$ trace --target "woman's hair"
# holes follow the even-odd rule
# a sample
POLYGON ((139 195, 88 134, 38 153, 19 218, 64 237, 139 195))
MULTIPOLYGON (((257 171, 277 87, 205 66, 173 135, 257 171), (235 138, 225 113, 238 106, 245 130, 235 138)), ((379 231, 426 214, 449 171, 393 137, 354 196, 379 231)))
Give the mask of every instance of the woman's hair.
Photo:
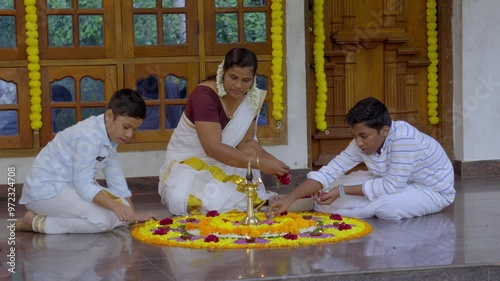
MULTIPOLYGON (((224 72, 233 67, 252 67, 253 74, 255 75, 257 71, 258 65, 258 61, 256 56, 254 52, 248 49, 244 48, 232 48, 226 55, 224 60, 223 69, 224 72)), ((208 80, 216 80, 216 73, 207 77, 205 81, 208 80)))
POLYGON ((107 109, 111 109, 115 118, 119 116, 125 116, 144 120, 147 112, 147 108, 143 98, 141 96, 137 91, 130 89, 124 88, 114 93, 107 105, 107 109))
POLYGON ((379 131, 386 125, 390 127, 392 122, 389 112, 384 104, 378 100, 372 97, 368 97, 360 101, 353 107, 349 110, 345 117, 346 121, 351 127, 357 124, 362 123, 368 127, 379 131))

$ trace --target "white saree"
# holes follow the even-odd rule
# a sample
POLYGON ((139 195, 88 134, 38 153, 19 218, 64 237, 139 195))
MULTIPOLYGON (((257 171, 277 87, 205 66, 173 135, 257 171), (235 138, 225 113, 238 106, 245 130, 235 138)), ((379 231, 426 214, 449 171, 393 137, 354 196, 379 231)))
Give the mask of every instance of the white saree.
MULTIPOLYGON (((166 159, 160 170, 160 178, 158 190, 163 204, 167 206, 170 212, 176 215, 181 215, 201 213, 205 213, 211 210, 216 210, 221 213, 236 210, 242 211, 246 210, 246 195, 243 191, 239 191, 236 182, 245 178, 247 169, 237 168, 226 165, 206 155, 199 140, 193 123, 183 114, 181 119, 171 138, 166 151, 166 159)), ((236 111, 233 117, 222 131, 222 142, 227 145, 235 147, 240 143, 249 127, 259 112, 266 94, 265 90, 260 92, 260 102, 257 108, 251 106, 248 95, 243 101, 236 111)), ((262 183, 258 188, 254 207, 260 208, 270 196, 266 191, 262 183)), ((259 170, 253 170, 254 181, 261 178, 259 170)))

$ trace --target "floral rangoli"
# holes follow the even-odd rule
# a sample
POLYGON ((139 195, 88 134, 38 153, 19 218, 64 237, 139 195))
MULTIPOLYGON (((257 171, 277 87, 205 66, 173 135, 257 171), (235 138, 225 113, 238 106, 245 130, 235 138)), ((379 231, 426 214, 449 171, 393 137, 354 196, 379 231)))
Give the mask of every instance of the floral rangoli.
POLYGON ((331 243, 358 238, 370 233, 372 229, 369 224, 359 219, 344 217, 337 214, 328 214, 316 212, 285 212, 270 220, 265 219, 265 213, 259 212, 254 215, 261 221, 256 225, 241 225, 240 221, 245 217, 245 213, 231 213, 219 214, 215 211, 211 211, 206 214, 167 218, 160 221, 152 220, 135 226, 132 230, 132 236, 141 241, 148 243, 176 247, 199 248, 222 248, 226 249, 241 248, 297 247, 325 243, 331 243))

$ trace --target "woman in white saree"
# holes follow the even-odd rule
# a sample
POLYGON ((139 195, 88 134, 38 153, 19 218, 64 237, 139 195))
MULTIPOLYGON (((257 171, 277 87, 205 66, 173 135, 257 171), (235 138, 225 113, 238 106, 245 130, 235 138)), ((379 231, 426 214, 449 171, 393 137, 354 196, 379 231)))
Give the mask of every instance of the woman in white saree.
MULTIPOLYGON (((254 178, 260 179, 260 170, 271 175, 281 176, 289 173, 290 168, 267 152, 258 144, 255 133, 256 123, 266 92, 259 90, 256 86, 257 59, 253 52, 244 48, 235 48, 228 52, 224 60, 219 66, 217 74, 200 83, 189 96, 187 105, 180 121, 171 138, 167 148, 165 161, 160 170, 159 192, 163 202, 174 215, 205 213, 211 210, 216 210, 221 213, 235 210, 242 211, 246 210, 246 195, 236 183, 244 179, 249 161, 252 167, 254 178)), ((270 195, 261 184, 258 189, 254 207, 258 209, 269 199, 270 195)))

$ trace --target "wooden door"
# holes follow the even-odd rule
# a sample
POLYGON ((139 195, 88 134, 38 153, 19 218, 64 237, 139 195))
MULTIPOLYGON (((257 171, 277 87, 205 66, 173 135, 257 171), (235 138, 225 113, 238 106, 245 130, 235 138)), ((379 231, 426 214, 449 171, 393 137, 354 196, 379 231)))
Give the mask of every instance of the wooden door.
MULTIPOLYGON (((310 118, 311 122, 312 149, 311 156, 313 169, 325 164, 344 149, 352 138, 349 128, 344 119, 345 114, 358 101, 371 95, 386 104, 394 120, 404 120, 412 124, 425 133, 435 136, 435 126, 429 125, 427 111, 427 67, 430 63, 427 57, 426 1, 398 0, 331 0, 324 3, 325 53, 325 70, 328 91, 326 118, 328 134, 317 130, 314 118, 310 118)), ((316 86, 313 67, 311 73, 311 104, 310 112, 314 114, 316 99, 316 86)), ((312 54, 314 39, 311 35, 311 61, 314 61, 312 54)))

